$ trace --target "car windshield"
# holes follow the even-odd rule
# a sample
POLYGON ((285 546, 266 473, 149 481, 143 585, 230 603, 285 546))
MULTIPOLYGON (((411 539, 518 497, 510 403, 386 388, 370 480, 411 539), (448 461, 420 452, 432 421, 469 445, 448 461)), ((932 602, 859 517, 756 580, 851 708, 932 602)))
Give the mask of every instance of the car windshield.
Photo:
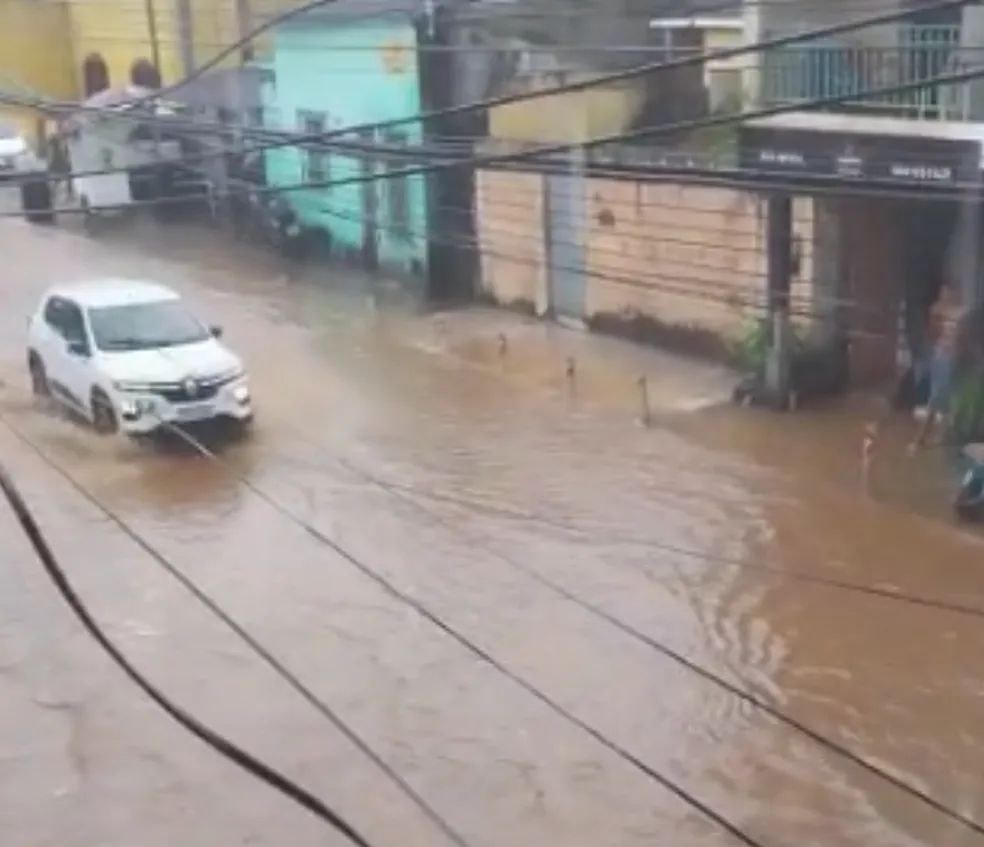
POLYGON ((95 345, 102 351, 119 351, 149 349, 175 346, 199 342, 209 338, 209 331, 177 300, 96 308, 89 309, 89 318, 95 345))

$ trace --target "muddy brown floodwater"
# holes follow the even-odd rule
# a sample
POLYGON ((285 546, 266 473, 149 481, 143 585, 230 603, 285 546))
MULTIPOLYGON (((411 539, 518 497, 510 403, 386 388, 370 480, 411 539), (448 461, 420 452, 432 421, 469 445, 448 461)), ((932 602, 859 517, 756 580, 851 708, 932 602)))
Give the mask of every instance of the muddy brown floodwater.
MULTIPOLYGON (((345 720, 472 845, 594 847, 729 845, 739 840, 651 776, 655 772, 715 810, 758 844, 893 847, 984 844, 979 833, 653 648, 664 645, 969 820, 984 820, 984 617, 852 590, 852 584, 984 610, 984 547, 948 523, 941 458, 901 459, 907 425, 890 425, 869 498, 857 487, 857 453, 867 401, 783 418, 714 404, 728 393, 729 376, 713 368, 480 310, 432 317, 371 306, 363 279, 340 271, 309 267, 288 280, 276 261, 203 230, 108 227, 99 237, 0 223, 0 416, 212 595, 345 720), (260 416, 251 440, 224 448, 220 465, 184 449, 139 447, 101 438, 30 400, 23 370, 24 319, 49 283, 106 274, 151 277, 182 290, 247 359, 260 416), (530 687, 492 667, 237 482, 240 474, 343 547, 530 687), (638 425, 638 375, 649 374, 656 423, 649 430, 638 425), (577 362, 573 393, 564 372, 568 356, 577 362)), ((0 511, 0 833, 12 847, 89 847, 342 844, 319 823, 182 733, 121 678, 61 605, 5 510, 0 511)), ((451 843, 343 735, 296 695, 6 425, 0 425, 0 458, 16 475, 70 575, 102 624, 142 669, 177 701, 344 812, 377 845, 412 847, 451 843)))

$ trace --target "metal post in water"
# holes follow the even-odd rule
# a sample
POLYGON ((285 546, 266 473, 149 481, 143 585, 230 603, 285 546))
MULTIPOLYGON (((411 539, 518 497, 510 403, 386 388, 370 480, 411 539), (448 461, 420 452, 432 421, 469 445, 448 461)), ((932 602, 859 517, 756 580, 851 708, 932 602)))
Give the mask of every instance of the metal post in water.
POLYGON ((569 396, 573 399, 576 389, 576 363, 574 357, 568 357, 566 367, 566 375, 568 386, 569 396))
POLYGON ((498 352, 500 357, 505 357, 507 353, 508 349, 508 341, 507 336, 503 333, 498 334, 498 352))

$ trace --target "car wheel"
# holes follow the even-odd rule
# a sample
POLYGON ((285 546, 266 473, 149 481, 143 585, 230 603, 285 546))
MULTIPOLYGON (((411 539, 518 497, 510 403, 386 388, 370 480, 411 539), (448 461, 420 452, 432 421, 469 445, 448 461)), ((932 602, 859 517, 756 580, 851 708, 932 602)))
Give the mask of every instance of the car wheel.
POLYGON ((93 427, 100 435, 110 435, 116 433, 118 429, 118 424, 115 411, 109 398, 101 390, 93 391, 91 402, 91 411, 93 427))
POLYGON ((47 378, 45 366, 39 356, 32 351, 29 355, 28 361, 32 392, 37 397, 42 398, 50 396, 50 387, 47 378))

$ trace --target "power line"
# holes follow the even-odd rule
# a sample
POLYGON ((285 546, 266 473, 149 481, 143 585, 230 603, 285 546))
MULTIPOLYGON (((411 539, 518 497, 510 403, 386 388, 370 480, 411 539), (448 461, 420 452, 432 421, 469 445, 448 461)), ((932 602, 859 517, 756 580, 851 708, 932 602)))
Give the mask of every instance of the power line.
POLYGON ((835 105, 865 97, 878 96, 923 88, 929 85, 969 81, 984 76, 984 68, 930 77, 915 83, 906 83, 880 87, 843 95, 835 95, 795 104, 786 104, 745 111, 735 115, 717 116, 645 127, 589 139, 578 143, 551 144, 524 151, 475 156, 443 163, 412 167, 373 175, 278 186, 276 191, 283 192, 314 188, 330 188, 361 183, 441 172, 466 167, 508 164, 575 151, 586 151, 592 148, 664 135, 679 135, 697 130, 743 123, 750 120, 835 105))
MULTIPOLYGON (((665 135, 680 135, 698 130, 743 123, 748 120, 819 108, 865 98, 903 92, 940 84, 968 81, 984 76, 984 68, 969 70, 930 77, 914 82, 896 84, 815 99, 794 104, 781 104, 733 114, 644 127, 572 143, 551 144, 520 151, 464 157, 449 161, 333 180, 312 181, 278 186, 267 190, 283 193, 316 188, 327 188, 429 174, 464 167, 511 164, 574 151, 582 151, 624 142, 665 135)), ((293 135, 290 141, 281 141, 268 145, 262 149, 301 144, 311 139, 316 141, 346 133, 351 130, 339 130, 310 136, 293 135)), ((4 94, 0 100, 41 109, 50 107, 27 99, 4 94)), ((112 113, 150 122, 128 111, 112 113)), ((337 142, 338 146, 358 149, 359 145, 337 142)), ((804 174, 805 178, 821 178, 816 175, 804 174)), ((836 178, 824 174, 825 179, 836 178)))
MULTIPOLYGON (((748 847, 765 847, 761 843, 690 792, 572 713, 522 677, 509 669, 419 601, 399 589, 384 576, 338 543, 299 517, 245 478, 236 477, 248 490, 319 543, 328 548, 392 597, 407 606, 447 635, 474 656, 498 672, 561 717, 576 726, 600 744, 633 766, 681 800, 708 818, 748 847)), ((64 472, 60 473, 132 538, 137 541, 140 535, 130 528, 64 472)), ((0 418, 16 435, 28 444, 50 465, 58 469, 38 448, 4 419, 0 418)), ((94 634, 103 646, 122 662, 127 662, 96 628, 94 634)), ((77 613, 83 621, 91 620, 83 607, 77 613)), ((140 546, 150 553, 149 545, 140 539, 140 546)), ((134 680, 144 688, 142 677, 136 676, 134 680)), ((63 578, 58 570, 59 580, 55 583, 61 588, 63 578)), ((120 664, 125 670, 131 667, 127 664, 120 664)), ((0 475, 0 484, 6 478, 0 475)), ((365 841, 355 841, 362 846, 365 841)), ((186 439, 192 438, 184 432, 186 439)))
POLYGON ((82 497, 110 520, 114 525, 242 641, 297 693, 321 714, 350 742, 362 753, 453 843, 459 847, 469 847, 468 842, 401 776, 324 701, 320 698, 279 659, 192 579, 138 533, 113 510, 96 496, 33 441, 4 417, 0 415, 0 422, 40 459, 63 479, 82 497))
MULTIPOLYGON (((502 562, 592 615, 601 619, 630 637, 645 644, 670 660, 807 737, 822 747, 835 753, 952 820, 983 836, 984 826, 854 752, 771 705, 746 689, 734 684, 592 603, 581 598, 558 583, 544 576, 537 570, 485 544, 484 549, 502 562)), ((159 422, 201 454, 221 467, 241 484, 294 523, 302 527, 365 572, 363 564, 357 564, 353 556, 283 506, 234 469, 225 461, 182 428, 158 418, 159 422)), ((394 491, 374 477, 349 463, 338 460, 343 467, 376 485, 394 497, 408 503, 448 530, 470 542, 468 536, 454 525, 408 496, 394 491)))
MULTIPOLYGON (((940 0, 913 8, 892 11, 849 22, 816 28, 795 34, 764 40, 751 45, 744 45, 668 62, 652 63, 635 68, 602 75, 592 80, 573 82, 535 92, 516 93, 463 105, 438 109, 420 116, 417 120, 427 120, 480 110, 543 96, 581 90, 636 78, 657 71, 703 64, 799 43, 815 39, 827 38, 861 29, 899 21, 922 14, 961 8, 977 0, 940 0)), ((162 90, 159 96, 165 96, 197 78, 271 28, 312 10, 331 5, 336 0, 313 0, 273 16, 233 43, 183 80, 162 90)), ((354 132, 370 129, 383 129, 411 121, 402 118, 392 121, 350 127, 345 131, 354 132)), ((727 3, 726 8, 737 4, 727 3)))
MULTIPOLYGON (((418 601, 398 588, 383 576, 332 539, 302 519, 244 478, 238 478, 252 493, 319 543, 329 548, 391 596, 406 605, 450 637, 474 656, 497 671, 557 714, 583 731, 603 746, 638 769, 688 805, 700 812, 749 847, 763 847, 763 845, 704 802, 572 713, 520 676, 499 663, 496 659, 418 601)), ((162 558, 127 524, 103 505, 6 420, 0 417, 4 424, 128 535, 159 562, 162 558)), ((158 697, 155 689, 151 688, 93 623, 90 632, 132 679, 183 725, 185 721, 175 715, 168 701, 158 697)), ((59 569, 50 573, 58 588, 88 629, 91 618, 65 580, 59 569)), ((7 479, 0 467, 0 484, 7 493, 7 479)), ((369 846, 356 834, 352 840, 357 844, 369 846)), ((308 795, 301 794, 297 801, 310 808, 304 800, 308 795)), ((11 503, 20 516, 16 500, 12 498, 11 503)), ((180 580, 188 588, 190 581, 186 577, 180 580)), ((188 718, 190 728, 196 725, 194 719, 188 718)), ((321 802, 311 796, 310 801, 313 805, 321 802)), ((168 572, 178 572, 168 563, 168 572)), ((198 599, 202 599, 200 590, 194 592, 198 599)), ((190 435, 174 428, 190 440, 190 435)), ((222 618, 228 624, 230 619, 226 616, 222 618)), ((239 751, 225 742, 234 752, 239 751)))
POLYGON ((489 665, 552 710, 584 731, 604 746, 633 765, 687 804, 700 812, 743 843, 752 847, 761 847, 760 843, 719 813, 672 780, 649 766, 633 754, 570 712, 526 680, 503 665, 489 653, 471 641, 419 601, 399 589, 385 577, 340 544, 294 513, 245 477, 238 474, 211 451, 184 430, 161 420, 161 423, 204 455, 224 467, 239 483, 274 510, 354 567, 390 595, 407 605, 482 661, 489 665))
MULTIPOLYGON (((765 310, 765 294, 748 300, 747 295, 756 293, 749 288, 741 289, 727 285, 723 281, 703 279, 692 275, 679 276, 666 273, 633 274, 624 270, 601 266, 587 266, 561 265, 534 257, 515 255, 483 245, 481 235, 470 237, 452 237, 420 232, 407 225, 384 225, 374 221, 382 229, 401 230, 419 240, 474 251, 480 255, 500 259, 507 262, 570 272, 609 284, 636 290, 652 296, 664 294, 710 302, 720 307, 732 310, 737 307, 760 312, 765 310), (740 296, 743 290, 746 295, 744 299, 740 296)), ((96 207, 101 211, 122 211, 135 208, 182 206, 201 199, 178 196, 96 207)), ((808 304, 817 299, 806 295, 797 296, 794 292, 790 298, 792 317, 827 319, 830 311, 814 311, 796 303, 801 299, 808 304)), ((819 298, 819 305, 842 311, 847 307, 873 314, 881 314, 877 309, 847 299, 819 298)), ((322 213, 339 219, 362 223, 372 220, 367 216, 323 206, 322 213)), ((894 333, 883 333, 860 329, 848 329, 844 331, 845 338, 867 338, 894 337, 894 333)), ((54 209, 51 213, 90 214, 87 210, 73 206, 54 209)), ((0 217, 25 217, 26 212, 0 211, 0 217)), ((683 267, 691 266, 685 262, 672 262, 683 267)), ((508 231, 507 238, 514 234, 508 231)))
MULTIPOLYGON (((765 713, 777 721, 804 735, 820 746, 837 754, 864 770, 980 835, 984 835, 984 826, 861 756, 842 744, 828 737, 775 707, 753 693, 749 684, 739 677, 742 686, 734 684, 695 661, 608 612, 597 604, 583 599, 557 582, 544 576, 537 570, 484 543, 483 548, 506 565, 527 576, 581 609, 603 620, 625 634, 655 650, 678 665, 765 713)), ((432 510, 425 507, 408 495, 391 489, 372 475, 344 460, 338 459, 339 464, 396 498, 420 511, 452 533, 471 543, 472 539, 454 523, 446 520, 432 510)), ((215 460, 221 462, 220 458, 213 453, 215 460)))
MULTIPOLYGON (((539 98, 589 89, 637 78, 656 72, 698 65, 841 34, 886 23, 894 23, 922 13, 961 8, 976 0, 942 0, 919 7, 872 16, 846 23, 812 29, 799 33, 667 62, 648 63, 631 69, 600 75, 589 79, 531 91, 514 93, 374 123, 353 125, 327 132, 313 133, 269 146, 287 146, 305 141, 320 141, 366 131, 377 131, 411 123, 426 123, 434 120, 539 98)), ((135 99, 128 104, 131 108, 162 98, 195 80, 249 43, 268 29, 313 9, 330 5, 336 0, 310 0, 262 23, 179 82, 144 97, 135 99)), ((892 86, 867 92, 881 94, 913 90, 935 82, 958 81, 959 74, 906 85, 892 86)), ((622 140, 622 134, 586 144, 556 145, 540 152, 562 152, 622 140)), ((53 102, 38 102, 35 107, 66 111, 85 111, 84 105, 53 102)), ((855 94, 813 101, 819 106, 855 99, 860 95, 855 94)), ((678 133, 686 129, 685 124, 668 125, 667 133, 678 133)), ((749 113, 747 117, 781 113, 765 111, 760 115, 749 113)), ((720 125, 720 120, 705 124, 711 126, 720 125)), ((644 137, 637 131, 633 137, 644 137)))
POLYGON ((84 628, 125 675, 178 724, 225 758, 306 809, 359 847, 370 847, 370 843, 339 815, 311 793, 211 729, 173 702, 139 672, 103 631, 80 598, 53 554, 30 510, 6 470, 0 465, 0 486, 17 520, 35 551, 52 583, 84 628))
MULTIPOLYGON (((817 108, 845 100, 921 87, 947 81, 973 79, 984 75, 982 69, 930 78, 921 81, 795 104, 788 104, 733 115, 676 124, 648 127, 577 144, 554 145, 507 153, 460 157, 428 165, 336 180, 306 181, 284 185, 264 186, 259 193, 287 193, 423 175, 461 167, 471 167, 515 165, 528 172, 531 161, 544 173, 571 174, 571 164, 555 159, 538 160, 542 156, 565 152, 572 148, 589 149, 652 135, 669 134, 739 122, 747 119, 817 108)), ((981 191, 978 182, 957 182, 938 186, 915 180, 866 177, 862 180, 849 181, 835 174, 805 171, 792 176, 786 171, 762 169, 749 170, 721 167, 662 166, 659 170, 639 171, 636 166, 618 169, 610 165, 599 165, 586 162, 584 176, 609 176, 620 179, 633 178, 641 182, 657 182, 670 180, 716 183, 748 190, 793 190, 805 194, 832 193, 810 181, 831 183, 840 187, 836 195, 878 196, 936 201, 952 198, 969 199, 961 190, 981 191), (748 182, 736 181, 743 176, 752 177, 748 182)), ((351 153, 398 156, 417 155, 405 147, 366 145, 349 142, 334 142, 332 148, 351 153)), ((176 161, 164 160, 143 167, 177 165, 233 154, 229 151, 189 156, 176 161)), ((103 175, 128 171, 132 168, 111 168, 65 174, 61 178, 103 175)), ((303 135, 294 140, 249 148, 243 153, 254 153, 291 144, 305 144, 303 135)), ((0 101, 40 109, 34 101, 9 94, 0 94, 0 101)), ((111 113, 115 115, 154 124, 154 119, 139 118, 131 113, 111 113)), ((9 180, 7 185, 36 181, 36 176, 9 180)), ((229 132, 231 127, 211 124, 206 128, 229 132)), ((204 124, 189 124, 205 133, 204 124)), ((165 121, 162 125, 175 129, 175 122, 165 121)), ((104 109, 92 108, 95 112, 106 113, 104 109)))
MULTIPOLYGON (((769 565, 751 559, 710 553, 660 540, 608 533, 605 540, 636 547, 668 553, 687 560, 720 565, 735 569, 761 572, 783 579, 803 582, 831 589, 870 597, 984 620, 984 608, 936 599, 823 576, 818 574, 769 565)), ((505 506, 482 503, 456 495, 419 490, 376 477, 373 484, 430 500, 516 522, 547 527, 587 538, 596 536, 592 531, 548 516, 526 512, 505 506)), ((331 461, 356 475, 369 476, 368 472, 334 456, 331 461)))

